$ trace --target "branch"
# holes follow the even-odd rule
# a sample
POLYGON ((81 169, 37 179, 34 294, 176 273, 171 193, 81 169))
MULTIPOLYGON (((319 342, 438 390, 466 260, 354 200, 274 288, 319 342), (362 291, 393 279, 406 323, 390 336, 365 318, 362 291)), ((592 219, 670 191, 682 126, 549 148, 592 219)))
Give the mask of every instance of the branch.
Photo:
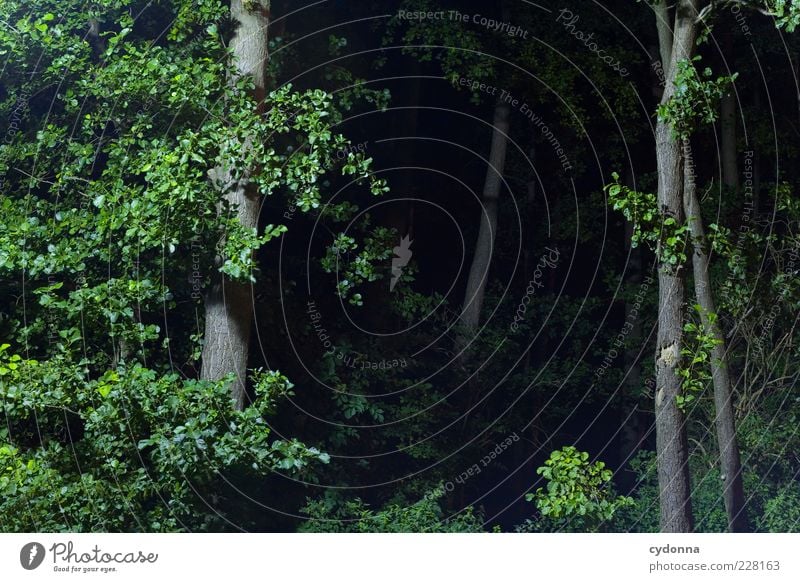
POLYGON ((659 0, 652 5, 652 7, 656 18, 656 22, 658 33, 660 55, 662 62, 662 68, 664 72, 665 79, 669 77, 669 69, 671 61, 672 48, 674 39, 672 27, 673 23, 670 17, 670 8, 667 4, 667 0, 659 0))
POLYGON ((767 8, 758 5, 749 0, 711 0, 709 4, 707 5, 700 11, 696 20, 697 23, 704 23, 705 19, 717 9, 717 7, 724 7, 737 4, 741 6, 761 13, 768 16, 776 17, 780 15, 767 8))

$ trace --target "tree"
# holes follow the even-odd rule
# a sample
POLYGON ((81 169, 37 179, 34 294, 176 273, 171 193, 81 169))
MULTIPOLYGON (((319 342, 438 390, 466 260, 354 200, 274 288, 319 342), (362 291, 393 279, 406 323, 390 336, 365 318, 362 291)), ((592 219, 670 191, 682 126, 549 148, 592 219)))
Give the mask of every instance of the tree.
POLYGON ((718 320, 709 270, 710 264, 707 250, 709 243, 706 237, 700 205, 696 190, 690 145, 687 136, 684 140, 685 161, 686 165, 684 185, 684 208, 691 236, 693 273, 695 293, 700 306, 700 313, 703 326, 713 339, 714 346, 710 352, 710 365, 714 390, 715 420, 724 500, 731 532, 749 532, 741 463, 734 416, 733 389, 728 368, 728 351, 726 342, 718 320))
POLYGON ((507 145, 509 137, 509 122, 510 110, 507 104, 499 100, 494 107, 491 144, 486 175, 483 188, 480 225, 468 277, 460 319, 463 329, 459 331, 459 338, 456 349, 464 350, 478 329, 495 243, 497 228, 498 200, 500 195, 505 164, 507 145))
MULTIPOLYGON (((724 497, 730 531, 748 531, 741 463, 735 428, 733 404, 733 388, 728 369, 728 355, 727 344, 718 321, 709 269, 708 245, 697 190, 697 176, 690 138, 698 123, 714 121, 716 101, 725 100, 730 91, 725 87, 735 76, 711 80, 708 68, 700 75, 693 64, 699 57, 690 62, 682 61, 675 82, 683 90, 671 97, 671 101, 663 105, 660 112, 673 126, 672 137, 681 143, 683 162, 683 203, 692 251, 692 272, 702 325, 698 333, 708 336, 708 358, 714 390, 715 421, 724 497)), ((722 147, 730 150, 722 156, 733 159, 723 159, 723 169, 726 185, 735 190, 737 182, 735 168, 735 144, 725 143, 722 147)), ((691 381, 691 367, 695 364, 705 364, 706 348, 702 348, 682 372, 684 379, 691 381)), ((688 402, 691 397, 685 384, 680 402, 688 402)), ((732 139, 730 128, 722 130, 724 142, 732 139)), ((695 331, 695 326, 689 325, 685 331, 695 331)), ((731 119, 722 119, 723 124, 731 123, 731 119)))
MULTIPOLYGON (((659 277, 658 328, 656 354, 656 390, 655 399, 657 448, 662 532, 687 532, 693 529, 688 460, 688 447, 685 415, 678 405, 681 383, 677 373, 681 363, 685 269, 680 261, 670 261, 674 256, 668 254, 670 241, 674 236, 661 237, 668 244, 659 250, 659 277)), ((664 65, 665 83, 661 104, 668 104, 675 90, 675 81, 680 62, 692 58, 697 31, 698 2, 694 0, 679 0, 674 9, 674 22, 669 14, 673 11, 660 1, 656 3, 662 61, 664 65), (669 22, 673 22, 671 35, 667 30, 669 22), (667 15, 666 24, 662 19, 667 15)), ((657 210, 663 215, 664 228, 684 222, 683 199, 684 166, 679 144, 675 139, 673 128, 668 121, 660 117, 656 126, 656 152, 658 172, 657 210)))
MULTIPOLYGON (((738 183, 735 170, 735 109, 731 93, 720 89, 726 78, 704 83, 697 78, 693 55, 698 26, 718 7, 714 2, 680 1, 675 8, 675 23, 672 29, 667 26, 670 11, 665 2, 654 2, 662 60, 671 63, 665 69, 665 89, 662 96, 656 133, 659 174, 658 200, 661 211, 671 215, 679 225, 682 219, 678 203, 682 204, 691 241, 694 282, 703 325, 715 347, 711 348, 712 379, 714 387, 715 417, 725 504, 731 531, 748 531, 739 452, 734 421, 732 385, 728 371, 726 343, 718 322, 709 273, 708 246, 703 225, 689 136, 695 120, 713 120, 715 116, 708 103, 709 98, 722 98, 723 172, 725 185, 735 189, 738 183)), ((676 387, 674 373, 680 371, 681 336, 679 329, 683 315, 676 309, 683 301, 683 277, 677 277, 682 268, 679 264, 668 276, 662 269, 659 276, 659 354, 656 361, 657 381, 656 405, 659 464, 659 482, 662 512, 662 528, 691 528, 691 514, 688 490, 688 455, 684 452, 686 436, 680 411, 674 409, 674 398, 680 397, 680 383, 676 387), (686 501, 684 515, 676 514, 675 504, 683 497, 686 501), (675 472, 679 465, 684 468, 676 488, 672 487, 675 472), (658 417, 660 397, 664 419, 659 427, 658 417), (683 443, 672 450, 670 444, 683 443), (664 447, 670 452, 662 457, 664 447), (659 429, 668 433, 659 436, 659 429)), ((791 30, 798 22, 800 4, 779 0, 767 3, 760 10, 775 17, 777 24, 791 30)), ((731 1, 722 4, 751 4, 731 1)))
MULTIPOLYGON (((250 337, 253 319, 253 296, 251 283, 219 274, 207 292, 205 303, 205 326, 201 378, 215 382, 230 374, 234 375, 231 388, 236 407, 240 410, 244 405, 250 337)), ((267 80, 268 36, 270 1, 266 0, 251 2, 244 0, 231 0, 231 16, 237 28, 229 45, 235 73, 230 76, 230 83, 233 88, 244 78, 249 78, 253 84, 252 93, 255 112, 264 114, 267 80)), ((243 229, 257 230, 261 205, 257 185, 250 178, 253 168, 244 168, 240 176, 235 176, 230 167, 231 161, 225 159, 225 164, 212 170, 213 179, 224 200, 219 212, 232 212, 243 229)), ((251 144, 243 143, 242 148, 251 150, 251 144)), ((223 261, 217 257, 217 267, 223 261)))

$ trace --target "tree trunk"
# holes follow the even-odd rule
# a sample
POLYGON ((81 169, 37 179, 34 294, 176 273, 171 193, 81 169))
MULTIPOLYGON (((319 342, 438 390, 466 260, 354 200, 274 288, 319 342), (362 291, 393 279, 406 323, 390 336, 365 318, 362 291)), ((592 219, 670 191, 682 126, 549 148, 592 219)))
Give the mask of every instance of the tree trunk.
POLYGON ((667 4, 667 0, 657 0, 653 5, 653 9, 655 14, 659 45, 659 52, 665 79, 668 74, 672 58, 673 38, 673 32, 672 27, 674 23, 672 17, 670 10, 667 4))
MULTIPOLYGON (((688 446, 685 416, 677 404, 681 383, 677 371, 680 365, 683 327, 684 285, 685 270, 683 264, 675 267, 661 263, 659 267, 659 310, 656 355, 656 381, 655 412, 660 510, 660 527, 663 532, 688 532, 693 530, 688 459, 688 446)), ((670 125, 659 118, 656 128, 656 146, 658 173, 658 204, 662 213, 682 223, 683 164, 679 144, 673 137, 670 125)), ((665 70, 665 88, 661 103, 666 103, 674 93, 674 81, 678 60, 691 58, 696 36, 697 0, 681 0, 677 2, 671 52, 662 47, 661 55, 670 54, 670 64, 665 70)))
POLYGON ((487 171, 482 196, 483 202, 480 227, 468 279, 460 321, 462 328, 459 332, 458 350, 464 349, 478 329, 490 264, 494 248, 497 225, 498 202, 505 163, 508 139, 510 110, 507 104, 497 102, 494 110, 493 133, 487 171))
MULTIPOLYGON (((231 373, 235 375, 231 388, 236 407, 240 409, 244 406, 245 388, 250 337, 253 320, 253 296, 251 283, 240 282, 218 274, 206 295, 205 338, 202 356, 201 379, 216 381, 231 373)), ((259 110, 263 109, 266 90, 266 67, 268 56, 267 28, 269 23, 269 0, 252 0, 249 4, 241 0, 231 0, 231 16, 237 28, 230 44, 235 60, 236 72, 232 77, 231 84, 244 76, 251 76, 255 84, 254 96, 259 110)), ((260 204, 258 194, 250 183, 247 175, 235 180, 228 168, 220 167, 213 172, 216 181, 221 187, 222 197, 245 228, 257 228, 260 204)))
POLYGON ((696 298, 701 308, 701 320, 706 329, 718 343, 711 351, 711 366, 716 416, 715 421, 720 459, 720 466, 724 498, 730 532, 749 532, 738 442, 736 436, 732 392, 732 387, 727 364, 727 347, 718 321, 709 314, 716 314, 709 273, 709 260, 702 216, 694 180, 689 178, 693 175, 691 146, 688 140, 684 140, 684 159, 686 179, 684 185, 684 207, 691 235, 693 250, 692 257, 696 298))

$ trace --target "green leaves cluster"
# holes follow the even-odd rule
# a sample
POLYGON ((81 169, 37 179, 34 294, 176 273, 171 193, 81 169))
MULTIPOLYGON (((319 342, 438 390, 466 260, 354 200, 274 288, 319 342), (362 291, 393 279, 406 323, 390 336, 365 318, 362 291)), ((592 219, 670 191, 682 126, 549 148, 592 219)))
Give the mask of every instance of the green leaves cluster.
MULTIPOLYGON (((717 320, 717 313, 707 313, 708 326, 699 322, 689 321, 684 326, 684 342, 681 349, 682 363, 676 370, 676 374, 682 379, 680 392, 676 397, 676 403, 682 411, 697 398, 711 379, 710 366, 715 365, 711 360, 711 350, 722 342, 713 335, 711 328, 717 320)), ((694 309, 698 314, 702 312, 702 306, 695 304, 694 309)))
MULTIPOLYGON (((342 233, 337 236, 322 260, 322 266, 326 273, 335 273, 337 277, 337 292, 342 299, 346 299, 353 305, 363 305, 363 296, 356 290, 365 284, 386 278, 389 273, 388 265, 393 254, 393 248, 399 243, 396 230, 384 227, 376 227, 365 233, 362 243, 358 243, 355 238, 342 233)), ((359 227, 366 231, 370 225, 370 216, 366 214, 359 227)), ((411 275, 404 273, 406 281, 411 279, 411 275)))
POLYGON ((604 187, 609 202, 614 210, 620 211, 633 226, 631 246, 635 248, 643 243, 656 253, 661 264, 667 268, 675 269, 687 260, 686 245, 689 229, 688 225, 680 223, 675 217, 664 215, 658 208, 656 196, 652 193, 638 192, 620 183, 618 175, 615 171, 612 175, 614 181, 604 187))
POLYGON ((596 531, 602 527, 604 522, 611 520, 619 509, 634 504, 630 498, 616 495, 611 487, 612 471, 606 468, 604 463, 600 461, 589 463, 589 453, 579 451, 573 446, 565 446, 559 450, 553 451, 544 466, 538 468, 536 472, 546 480, 547 486, 526 495, 526 500, 534 502, 542 517, 559 525, 576 528, 583 531, 596 531))
POLYGON ((776 26, 780 28, 785 28, 790 33, 794 31, 800 23, 800 2, 797 0, 766 0, 767 7, 771 11, 775 18, 776 26))
MULTIPOLYGON (((19 132, 9 134, 0 147, 0 170, 8 176, 0 185, 0 272, 15 295, 23 270, 29 287, 42 288, 56 282, 63 285, 42 295, 40 305, 26 313, 26 325, 12 312, 11 340, 56 347, 45 338, 54 322, 63 327, 64 317, 80 319, 80 339, 97 348, 99 371, 114 358, 103 356, 109 334, 139 347, 159 336, 159 330, 146 322, 149 314, 178 309, 188 292, 187 275, 199 269, 199 282, 204 285, 215 268, 232 278, 252 282, 258 272, 253 258, 260 247, 286 231, 286 225, 270 224, 262 233, 244 229, 236 220, 237 209, 223 201, 226 190, 251 182, 263 196, 279 195, 287 206, 307 212, 320 206, 326 194, 324 175, 339 173, 379 195, 387 190, 386 183, 371 176, 371 159, 352 149, 349 140, 335 129, 342 118, 330 94, 317 89, 295 90, 289 83, 269 93, 263 114, 251 97, 252 80, 244 78, 231 85, 231 57, 219 29, 229 8, 218 0, 168 2, 158 8, 176 15, 171 33, 155 42, 143 24, 131 21, 135 0, 114 2, 101 14, 87 14, 83 2, 56 3, 46 0, 26 3, 8 2, 0 10, 0 18, 15 25, 0 29, 0 49, 12 57, 3 77, 7 99, 0 104, 0 114, 8 114, 24 102, 19 132), (91 16, 99 23, 102 55, 84 32, 91 16), (41 95, 52 100, 52 107, 24 100, 27 95, 41 95), (56 12, 68 15, 60 20, 51 18, 56 12)), ((331 215, 339 217, 353 211, 352 203, 331 204, 331 215)))
POLYGON ((737 78, 737 72, 730 76, 724 76, 714 79, 711 69, 707 67, 702 72, 698 72, 694 63, 701 60, 701 56, 695 56, 690 60, 686 59, 680 60, 677 64, 673 92, 670 99, 665 103, 659 105, 657 112, 660 119, 671 125, 673 136, 677 139, 687 139, 699 125, 712 123, 716 120, 718 111, 718 102, 728 87, 737 78))

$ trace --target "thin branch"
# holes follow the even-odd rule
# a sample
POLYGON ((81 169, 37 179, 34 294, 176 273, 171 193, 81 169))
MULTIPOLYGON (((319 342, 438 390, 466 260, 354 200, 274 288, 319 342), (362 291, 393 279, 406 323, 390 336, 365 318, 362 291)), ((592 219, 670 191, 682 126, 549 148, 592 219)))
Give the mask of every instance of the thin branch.
POLYGON ((739 5, 768 16, 777 17, 778 15, 769 9, 762 7, 747 0, 710 0, 712 1, 701 10, 696 19, 696 23, 704 23, 705 19, 715 11, 719 7, 726 7, 732 5, 739 5))

